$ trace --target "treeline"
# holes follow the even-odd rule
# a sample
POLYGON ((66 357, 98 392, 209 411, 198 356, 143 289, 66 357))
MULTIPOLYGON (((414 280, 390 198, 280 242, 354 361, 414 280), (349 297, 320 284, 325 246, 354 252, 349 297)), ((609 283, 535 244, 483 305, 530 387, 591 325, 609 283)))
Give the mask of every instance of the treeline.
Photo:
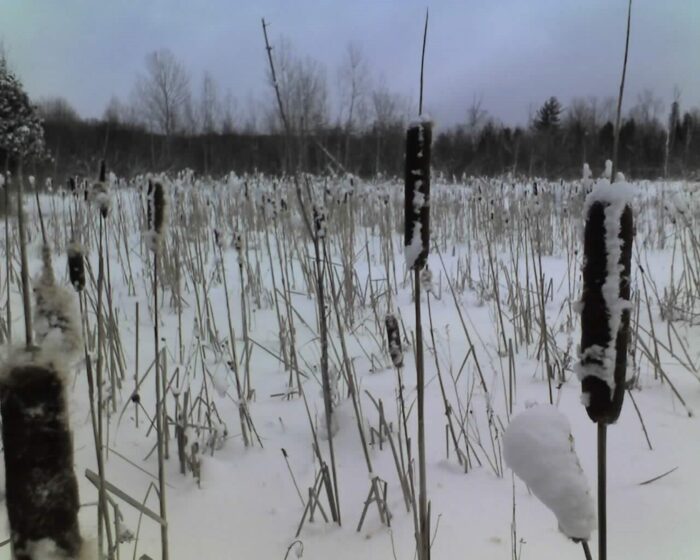
MULTIPOLYGON (((45 165, 45 171, 58 179, 73 174, 93 174, 100 157, 106 157, 115 173, 128 176, 149 171, 192 169, 201 174, 220 175, 233 171, 240 174, 259 172, 272 175, 283 174, 293 167, 319 174, 347 171, 363 177, 401 175, 403 167, 404 122, 400 120, 381 126, 370 126, 350 134, 341 126, 320 127, 302 136, 287 139, 283 134, 237 131, 189 135, 175 133, 168 136, 118 122, 45 119, 45 139, 51 158, 45 165)), ((529 128, 511 127, 488 120, 476 126, 463 125, 444 130, 436 135, 434 143, 434 168, 449 177, 467 175, 496 175, 510 172, 526 176, 579 177, 583 163, 588 162, 594 170, 601 170, 612 152, 614 125, 610 120, 601 123, 576 117, 568 112, 564 119, 548 119, 542 107, 529 128)), ((620 127, 619 168, 633 178, 694 177, 700 168, 700 113, 687 112, 673 120, 671 132, 656 118, 647 118, 640 112, 629 114, 620 127)))
MULTIPOLYGON (((36 134, 37 157, 32 160, 32 172, 63 181, 70 175, 94 175, 98 161, 104 158, 117 175, 129 176, 150 171, 175 171, 187 167, 202 175, 221 175, 229 172, 279 175, 298 169, 317 174, 348 172, 364 177, 402 175, 404 131, 415 110, 409 99, 389 90, 380 79, 375 79, 362 50, 350 44, 338 69, 336 92, 330 94, 325 68, 312 58, 298 56, 289 42, 281 41, 272 51, 277 71, 278 101, 271 86, 267 96, 252 100, 242 109, 230 91, 223 94, 213 77, 205 71, 198 87, 194 86, 189 70, 168 50, 153 51, 146 57, 144 73, 137 76, 128 99, 111 98, 101 119, 84 120, 63 97, 38 100, 37 115, 43 120, 44 136, 36 134), (283 104, 288 126, 281 124, 277 103, 283 104)), ((518 175, 557 178, 579 177, 584 161, 599 172, 612 154, 616 108, 614 99, 575 98, 565 107, 553 96, 532 112, 525 126, 509 126, 486 112, 476 96, 464 110, 462 124, 442 129, 438 121, 434 132, 433 167, 449 178, 465 175, 498 175, 511 172, 518 175)), ((676 89, 669 107, 649 90, 644 90, 622 117, 619 152, 619 168, 632 178, 695 177, 700 169, 700 109, 682 107, 680 92, 676 89)), ((16 94, 6 105, 8 122, 17 121, 14 131, 27 131, 16 118, 18 107, 30 111, 16 94)), ((0 162, 7 159, 2 146, 12 146, 19 136, 0 126, 0 162)), ((22 88, 7 67, 0 51, 0 69, 11 92, 22 88)))

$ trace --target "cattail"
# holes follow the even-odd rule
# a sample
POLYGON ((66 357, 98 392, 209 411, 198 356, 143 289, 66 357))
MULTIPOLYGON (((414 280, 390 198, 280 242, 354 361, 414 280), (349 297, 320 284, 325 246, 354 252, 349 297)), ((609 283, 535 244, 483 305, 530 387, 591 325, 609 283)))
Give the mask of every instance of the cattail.
POLYGON ((67 252, 69 276, 70 281, 75 290, 79 292, 84 289, 86 281, 84 259, 84 251, 82 246, 76 242, 72 242, 68 247, 67 252))
POLYGON ((73 294, 66 288, 56 284, 51 262, 51 252, 46 244, 42 250, 43 269, 41 274, 34 284, 34 293, 36 302, 34 316, 34 329, 36 333, 37 343, 41 346, 44 353, 55 352, 60 355, 61 361, 68 363, 82 348, 81 322, 77 312, 73 294))
POLYGON ((390 356, 394 367, 399 368, 403 367, 403 354, 402 350, 399 326, 397 318, 392 314, 387 314, 385 318, 385 323, 390 356))
POLYGON ((71 175, 68 179, 68 188, 71 194, 76 195, 76 184, 75 177, 71 175))
POLYGON ((320 239, 324 238, 326 234, 326 212, 324 206, 320 204, 314 204, 312 209, 313 213, 313 218, 315 235, 320 239))
POLYGON ((73 451, 71 434, 68 425, 63 376, 51 361, 39 360, 26 353, 26 362, 17 364, 3 372, 0 405, 5 462, 6 500, 14 557, 18 560, 34 560, 48 556, 41 555, 42 543, 58 548, 52 558, 78 558, 82 544, 78 522, 79 499, 77 482, 73 468, 73 451))
POLYGON ((109 188, 106 179, 106 168, 105 161, 102 159, 100 166, 99 178, 98 182, 94 183, 90 192, 90 198, 98 207, 103 218, 107 218, 111 203, 109 192, 109 188))
POLYGON ((608 424, 616 421, 620 413, 624 397, 627 347, 629 336, 630 306, 630 276, 633 228, 633 219, 631 206, 632 188, 626 183, 609 184, 605 181, 588 195, 584 209, 586 220, 584 237, 583 292, 580 304, 582 331, 579 362, 577 372, 582 383, 583 400, 590 418, 594 421, 608 424))
POLYGON ((429 250, 430 229, 429 224, 430 163, 432 132, 432 123, 426 119, 410 125, 407 131, 406 146, 405 189, 405 240, 404 240, 406 264, 409 269, 420 269, 425 266, 429 250))
POLYGON ((152 182, 150 179, 148 183, 147 204, 147 221, 148 229, 151 239, 151 246, 152 250, 157 251, 161 245, 167 217, 167 203, 164 186, 161 181, 152 182))
POLYGON ((43 251, 44 268, 34 287, 35 299, 35 326, 37 347, 12 350, 8 361, 0 371, 0 407, 6 478, 6 500, 14 557, 18 560, 35 560, 39 558, 78 558, 82 547, 78 521, 79 499, 77 482, 73 468, 73 449, 64 389, 71 360, 75 358, 82 344, 80 324, 71 292, 56 284, 50 260, 50 251, 46 245, 43 251))

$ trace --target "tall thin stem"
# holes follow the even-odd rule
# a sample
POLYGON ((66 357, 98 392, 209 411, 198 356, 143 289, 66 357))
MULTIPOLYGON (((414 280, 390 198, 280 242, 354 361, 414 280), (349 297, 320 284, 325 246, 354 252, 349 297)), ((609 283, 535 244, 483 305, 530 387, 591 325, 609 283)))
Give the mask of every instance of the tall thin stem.
MULTIPOLYGON (((161 394, 161 384, 160 379, 162 375, 160 361, 159 334, 158 289, 158 251, 156 250, 153 257, 153 289, 154 311, 154 340, 155 362, 156 410, 157 453, 158 461, 159 500, 160 512, 161 518, 166 519, 165 471, 164 466, 164 439, 161 394)), ((167 524, 161 524, 162 560, 168 560, 169 556, 168 551, 168 543, 167 524)))
POLYGON ((607 424, 601 421, 597 425, 597 447, 598 469, 598 535, 599 539, 598 556, 598 560, 607 560, 607 530, 606 507, 606 446, 607 424))
POLYGON ((33 346, 33 337, 31 315, 31 307, 29 274, 27 258, 27 249, 26 230, 24 221, 23 198, 23 187, 22 164, 20 159, 17 186, 17 203, 18 225, 20 240, 21 270, 21 277, 23 298, 25 333, 25 339, 27 347, 33 346))
POLYGON ((427 481, 425 453, 424 410, 424 368, 423 341, 421 321, 420 288, 420 270, 416 267, 414 271, 414 289, 416 332, 416 359, 417 381, 417 405, 418 427, 418 455, 419 477, 419 528, 420 540, 419 545, 420 549, 419 560, 430 560, 430 538, 428 526, 427 481))
POLYGON ((625 48, 622 76, 619 91, 617 107, 615 128, 614 132, 613 155, 611 182, 614 182, 617 169, 619 138, 621 115, 621 110, 626 72, 630 32, 631 12, 632 0, 629 0, 628 7, 627 26, 625 48))

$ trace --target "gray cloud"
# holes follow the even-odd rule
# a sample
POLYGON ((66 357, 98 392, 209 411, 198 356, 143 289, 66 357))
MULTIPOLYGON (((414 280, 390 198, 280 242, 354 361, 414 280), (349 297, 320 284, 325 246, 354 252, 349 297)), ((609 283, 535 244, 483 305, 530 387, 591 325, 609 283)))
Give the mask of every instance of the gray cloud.
MULTIPOLYGON (((222 87, 242 100, 247 96, 269 100, 260 17, 270 20, 272 37, 287 36, 298 53, 319 59, 326 68, 330 92, 336 91, 336 69, 350 40, 361 47, 376 79, 380 74, 389 88, 416 100, 422 24, 426 3, 412 0, 358 1, 262 0, 251 2, 223 0, 169 0, 96 2, 85 0, 3 0, 0 4, 0 36, 8 47, 11 60, 32 96, 64 95, 84 116, 100 116, 112 94, 126 98, 148 52, 166 46, 188 66, 197 89, 203 70, 209 70, 222 87)), ((574 96, 611 96, 617 92, 624 45, 626 0, 494 0, 487 2, 446 0, 430 2, 430 22, 425 92, 427 108, 441 125, 462 121, 473 96, 480 96, 487 111, 506 122, 525 123, 529 106, 537 106, 554 94, 565 104, 574 96)), ((647 87, 669 102, 675 84, 682 90, 682 107, 700 106, 700 3, 695 0, 634 0, 626 107, 633 105, 637 94, 647 87)))

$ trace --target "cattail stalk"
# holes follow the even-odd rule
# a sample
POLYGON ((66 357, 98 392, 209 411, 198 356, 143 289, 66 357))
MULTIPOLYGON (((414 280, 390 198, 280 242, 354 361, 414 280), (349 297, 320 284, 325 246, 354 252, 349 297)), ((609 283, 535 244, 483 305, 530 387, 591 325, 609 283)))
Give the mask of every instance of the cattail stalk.
POLYGON ((410 126, 407 132, 406 151, 405 196, 405 246, 407 267, 413 270, 414 296, 416 328, 417 409, 418 425, 419 511, 419 527, 417 532, 419 555, 419 560, 430 560, 430 543, 425 446, 424 419, 424 367, 422 327, 421 323, 420 280, 421 271, 427 263, 430 237, 429 217, 430 169, 430 158, 432 127, 430 122, 423 120, 410 126))
MULTIPOLYGON (((156 421, 159 495, 160 517, 167 520, 165 471, 164 456, 164 435, 163 400, 161 380, 162 375, 161 366, 159 326, 158 274, 159 270, 159 259, 165 227, 166 209, 166 202, 164 188, 160 181, 153 183, 149 180, 147 214, 148 232, 150 237, 151 249, 153 253, 153 293, 154 315, 154 354, 156 398, 156 421)), ((169 559, 167 524, 161 524, 161 558, 165 560, 169 559)))

